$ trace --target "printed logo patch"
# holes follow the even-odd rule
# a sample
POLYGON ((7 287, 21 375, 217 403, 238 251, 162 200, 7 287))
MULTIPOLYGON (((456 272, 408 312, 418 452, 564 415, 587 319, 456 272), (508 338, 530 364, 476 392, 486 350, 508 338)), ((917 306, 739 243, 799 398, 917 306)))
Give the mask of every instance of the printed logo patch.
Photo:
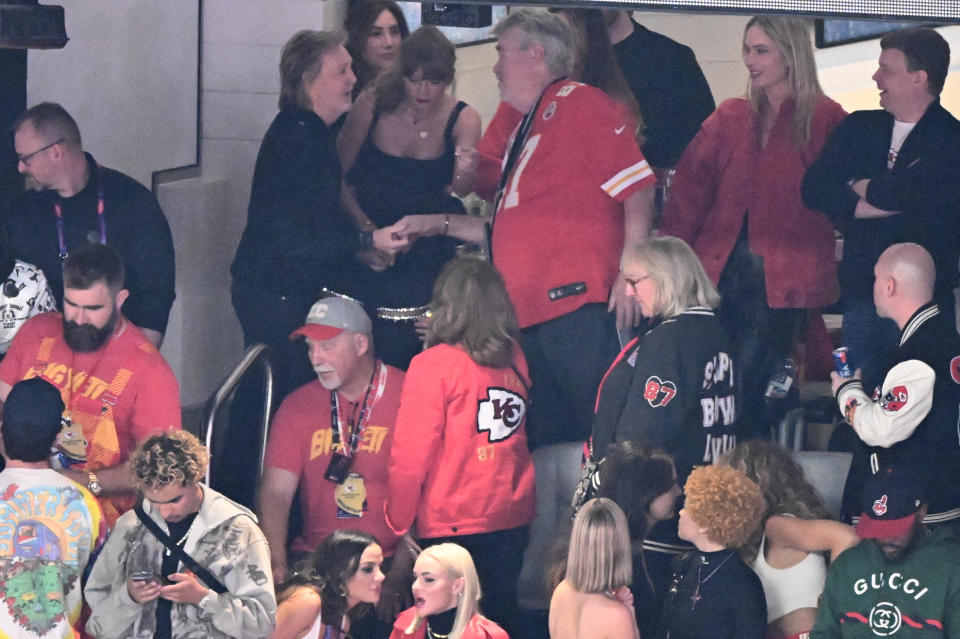
POLYGON ((960 384, 960 356, 955 356, 957 357, 952 358, 950 364, 950 371, 951 377, 955 383, 960 384))
POLYGON ((545 109, 541 118, 545 121, 547 121, 552 118, 555 114, 557 109, 557 105, 556 101, 551 101, 545 109))
POLYGON ((878 636, 883 637, 893 635, 900 629, 902 622, 902 616, 900 611, 894 604, 887 602, 879 602, 873 608, 870 613, 869 620, 869 625, 873 633, 878 636))
POLYGON ((873 505, 872 510, 877 517, 881 517, 888 511, 887 505, 888 497, 885 493, 879 500, 875 500, 873 505))
POLYGON ((907 404, 908 398, 908 393, 906 387, 902 385, 898 385, 880 398, 880 404, 883 409, 893 412, 899 411, 907 404))
POLYGON ((478 432, 487 431, 489 443, 493 443, 505 440, 513 434, 522 422, 526 409, 526 403, 524 398, 510 390, 490 386, 487 391, 487 399, 478 402, 478 412, 477 416, 478 432))
POLYGON ((675 383, 668 380, 664 381, 657 376, 650 376, 645 384, 644 397, 652 407, 664 407, 675 397, 677 390, 675 383))

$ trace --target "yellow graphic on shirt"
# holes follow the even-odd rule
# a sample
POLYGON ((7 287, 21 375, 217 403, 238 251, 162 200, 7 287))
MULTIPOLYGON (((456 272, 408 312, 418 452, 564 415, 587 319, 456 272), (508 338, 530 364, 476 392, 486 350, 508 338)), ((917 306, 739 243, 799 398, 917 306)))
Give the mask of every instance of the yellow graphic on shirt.
MULTIPOLYGON (((373 426, 366 426, 358 446, 358 452, 371 452, 375 454, 379 454, 388 431, 387 427, 373 426)), ((329 455, 334 449, 332 439, 332 428, 315 430, 311 438, 309 462, 323 455, 329 455)), ((335 449, 338 453, 340 449, 338 445, 335 449)))

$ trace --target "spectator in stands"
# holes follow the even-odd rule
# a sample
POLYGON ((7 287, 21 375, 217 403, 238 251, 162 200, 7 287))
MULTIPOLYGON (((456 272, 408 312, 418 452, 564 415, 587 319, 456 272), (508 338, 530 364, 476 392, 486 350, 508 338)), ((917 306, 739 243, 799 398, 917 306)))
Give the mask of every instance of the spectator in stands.
POLYGON ((381 548, 374 537, 364 532, 341 528, 328 535, 284 586, 278 596, 277 620, 275 629, 269 639, 325 639, 352 636, 351 625, 354 619, 379 601, 384 577, 380 569, 384 559, 381 548))
POLYGON ((489 618, 509 628, 517 616, 516 584, 527 540, 527 527, 534 517, 534 470, 525 432, 525 417, 529 400, 526 362, 517 343, 517 321, 500 274, 487 261, 465 257, 450 262, 437 280, 431 305, 432 315, 427 336, 428 349, 413 359, 405 380, 389 463, 389 496, 386 508, 387 522, 399 535, 415 526, 424 547, 450 540, 468 549, 476 564, 489 618))
POLYGON ((708 118, 679 161, 660 230, 661 235, 677 235, 692 246, 724 300, 717 314, 733 339, 739 364, 737 383, 742 391, 737 410, 753 429, 766 422, 761 415, 761 401, 768 381, 781 361, 791 355, 808 322, 810 311, 835 301, 838 295, 833 227, 826 216, 803 205, 799 192, 805 170, 813 163, 831 132, 846 114, 840 105, 824 95, 818 80, 807 21, 796 17, 758 15, 748 22, 743 37, 743 61, 749 72, 747 96, 727 100, 708 118))
MULTIPOLYGON (((480 136, 481 122, 478 111, 446 93, 453 80, 456 54, 453 44, 434 26, 426 24, 405 40, 400 50, 399 62, 382 75, 375 88, 360 95, 350 112, 337 142, 346 182, 342 192, 343 206, 360 230, 369 231, 394 224, 407 214, 441 214, 448 226, 449 216, 466 213, 462 203, 451 192, 464 197, 472 191, 476 168, 476 143, 480 136)), ((360 258, 369 268, 360 265, 352 271, 351 291, 378 315, 374 322, 374 335, 384 362, 406 370, 412 357, 421 351, 423 345, 413 325, 426 314, 434 282, 445 264, 456 255, 456 239, 442 235, 417 241, 409 250, 394 256, 381 251, 365 251, 360 258)))
MULTIPOLYGON (((553 9, 555 13, 564 19, 573 28, 574 42, 574 58, 570 78, 598 88, 616 101, 626 117, 632 119, 631 130, 636 131, 638 143, 643 143, 644 122, 636 100, 620 70, 605 32, 604 13, 598 9, 553 9)), ((484 199, 493 201, 497 190, 504 156, 508 153, 511 136, 525 115, 505 100, 500 102, 496 113, 485 129, 484 134, 477 146, 479 161, 476 191, 484 199)))
POLYGON ((627 522, 623 512, 612 500, 599 498, 587 502, 579 511, 574 521, 569 547, 565 578, 554 590, 550 605, 549 628, 551 639, 583 639, 603 636, 608 639, 640 639, 633 608, 634 598, 628 586, 632 583, 632 562, 627 522))
POLYGON ((656 637, 662 603, 669 583, 673 553, 665 552, 663 544, 647 539, 648 534, 658 522, 674 522, 676 515, 676 503, 682 492, 677 482, 677 472, 669 455, 661 449, 626 441, 615 445, 603 460, 596 476, 599 484, 595 495, 613 500, 626 514, 631 543, 633 562, 633 576, 632 589, 637 623, 642 637, 656 637))
POLYGON ((829 519, 829 512, 813 488, 804 478, 803 470, 793 459, 787 450, 771 441, 751 440, 739 444, 721 458, 721 462, 743 472, 761 488, 766 506, 763 516, 749 543, 741 548, 740 555, 756 572, 763 586, 767 607, 768 636, 800 639, 808 635, 816 619, 818 601, 823 588, 827 572, 826 562, 821 552, 829 551, 832 559, 860 541, 852 527, 829 519))
POLYGON ((941 529, 931 532, 922 523, 927 510, 922 484, 914 474, 902 468, 883 468, 869 479, 864 488, 861 501, 863 510, 856 528, 857 533, 864 541, 839 557, 830 568, 811 639, 830 639, 887 636, 909 639, 932 636, 956 637, 960 626, 960 548, 950 530, 941 529))
POLYGON ((495 623, 480 614, 479 609, 481 590, 476 568, 469 552, 463 547, 453 543, 444 543, 423 549, 414 565, 414 581, 413 585, 414 607, 403 612, 395 622, 390 639, 440 639, 508 639, 508 634, 495 623))
POLYGON ((16 333, 28 319, 43 312, 55 311, 57 307, 55 298, 46 277, 41 269, 15 258, 15 252, 9 244, 2 229, 0 229, 0 273, 7 273, 0 289, 0 360, 6 352, 16 333))
POLYGON ((145 440, 131 458, 130 469, 143 498, 133 511, 124 513, 99 555, 83 591, 91 612, 86 628, 93 637, 205 637, 211 639, 268 637, 274 627, 276 607, 267 543, 253 513, 202 484, 209 454, 196 437, 184 430, 159 434, 145 440))
POLYGON ((674 578, 664 605, 661 632, 671 639, 701 639, 708 636, 718 639, 763 639, 766 627, 766 609, 763 590, 759 578, 738 556, 736 549, 745 544, 761 519, 765 506, 760 488, 740 471, 727 466, 716 465, 695 468, 684 485, 685 507, 680 511, 679 536, 694 544, 698 550, 676 559, 674 578))
POLYGON ((890 33, 880 40, 879 68, 872 77, 880 91, 880 110, 858 111, 843 120, 817 160, 808 170, 802 185, 805 205, 825 212, 844 235, 843 256, 840 271, 844 308, 843 327, 851 365, 864 371, 867 388, 878 386, 894 355, 897 331, 893 323, 878 315, 871 299, 872 270, 883 250, 896 243, 911 242, 922 245, 933 257, 937 272, 934 300, 951 320, 955 317, 953 289, 957 286, 960 251, 960 180, 956 179, 960 155, 960 122, 941 105, 939 99, 950 65, 950 46, 934 29, 916 27, 890 33))
POLYGON ((42 269, 59 304, 63 291, 62 262, 70 253, 89 243, 107 244, 118 251, 125 265, 129 295, 125 310, 130 322, 137 326, 155 347, 161 343, 175 295, 174 250, 168 223, 154 195, 139 183, 123 173, 102 166, 88 153, 84 152, 77 123, 60 104, 44 102, 29 109, 18 118, 13 127, 20 172, 26 177, 28 190, 9 206, 5 224, 16 257, 42 269))
POLYGON ((166 361, 138 328, 129 322, 121 311, 130 293, 124 286, 124 264, 118 251, 106 245, 86 243, 74 248, 63 264, 64 313, 45 313, 28 320, 17 334, 0 366, 0 399, 5 400, 13 385, 23 379, 40 376, 60 389, 66 405, 52 463, 63 475, 86 487, 99 498, 108 525, 112 526, 119 515, 133 506, 135 486, 125 462, 139 443, 158 430, 179 429, 181 424, 178 383, 166 361))
POLYGON ((655 172, 674 167, 686 146, 698 131, 701 123, 714 109, 715 105, 710 88, 692 50, 687 46, 646 28, 634 20, 629 11, 605 10, 604 14, 609 38, 621 71, 638 104, 644 123, 642 151, 655 172))
POLYGON ((14 384, 3 406, 2 441, 7 467, 0 475, 0 544, 5 550, 0 562, 5 604, 0 610, 0 637, 64 639, 80 636, 79 620, 82 602, 81 579, 88 561, 106 528, 102 525, 100 509, 94 497, 85 489, 51 469, 48 460, 50 450, 60 429, 60 421, 64 406, 58 389, 40 377, 14 384))
POLYGON ((346 47, 353 60, 352 66, 357 82, 353 89, 353 98, 359 97, 360 92, 372 85, 379 75, 393 66, 398 58, 402 42, 409 34, 409 29, 402 11, 397 3, 390 0, 351 0, 344 25, 347 35, 346 47))
MULTIPOLYGON (((392 608, 391 622, 406 600, 397 601, 395 594, 406 593, 412 560, 410 552, 402 545, 397 556, 398 538, 383 519, 388 489, 387 469, 404 375, 402 371, 386 365, 375 356, 370 318, 356 301, 332 295, 314 303, 304 325, 292 333, 291 339, 304 338, 308 346, 308 357, 319 377, 285 398, 273 419, 258 496, 258 511, 266 537, 270 543, 271 564, 275 583, 285 583, 288 566, 308 557, 335 529, 349 527, 376 537, 387 560, 389 597, 382 604, 392 608), (293 501, 298 492, 303 526, 287 549, 293 501)), ((377 623, 370 614, 359 619, 352 633, 355 638, 377 623)), ((389 625, 380 629, 389 633, 389 625)))
POLYGON ((960 445, 957 438, 957 425, 960 418, 960 338, 949 313, 943 313, 936 300, 934 258, 921 246, 912 242, 891 245, 881 254, 874 270, 873 302, 879 316, 893 320, 902 333, 892 365, 879 385, 868 394, 861 380, 862 371, 858 368, 850 380, 833 373, 833 390, 840 408, 859 440, 844 491, 843 515, 848 519, 855 515, 864 483, 876 468, 893 465, 904 466, 920 482, 928 499, 929 510, 923 523, 960 527, 960 487, 954 472, 960 465, 960 445))
POLYGON ((255 167, 246 226, 232 266, 234 307, 244 332, 245 345, 264 343, 272 349, 278 374, 276 390, 278 401, 314 376, 303 354, 303 344, 287 339, 300 324, 323 287, 342 291, 359 251, 382 245, 382 241, 389 238, 389 230, 357 233, 340 210, 341 169, 335 146, 338 122, 351 106, 350 92, 355 84, 350 58, 340 36, 331 32, 299 31, 285 44, 280 63, 280 110, 263 139, 255 167))

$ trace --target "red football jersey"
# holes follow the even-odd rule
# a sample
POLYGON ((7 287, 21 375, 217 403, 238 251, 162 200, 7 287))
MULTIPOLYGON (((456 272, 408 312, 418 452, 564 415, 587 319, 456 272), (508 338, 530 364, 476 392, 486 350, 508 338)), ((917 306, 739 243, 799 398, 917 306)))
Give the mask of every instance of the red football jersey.
POLYGON ((566 81, 549 87, 541 100, 523 148, 516 161, 497 210, 493 228, 492 247, 494 263, 502 273, 522 328, 568 314, 586 303, 606 302, 617 273, 624 240, 623 201, 639 190, 655 186, 656 179, 637 145, 633 123, 622 107, 600 90, 578 82, 566 81), (584 282, 586 291, 552 300, 549 293, 554 288, 584 282))

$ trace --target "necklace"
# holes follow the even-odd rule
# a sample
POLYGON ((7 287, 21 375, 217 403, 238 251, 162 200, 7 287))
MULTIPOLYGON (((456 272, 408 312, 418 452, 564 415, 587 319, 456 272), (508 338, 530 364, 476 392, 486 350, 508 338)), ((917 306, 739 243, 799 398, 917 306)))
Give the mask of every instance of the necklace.
MULTIPOLYGON (((178 547, 182 547, 190 532, 196 520, 196 517, 194 517, 186 531, 175 544, 178 547)), ((169 548, 165 548, 164 551, 166 556, 168 557, 171 555, 171 551, 169 548)))
POLYGON ((447 639, 449 636, 449 634, 441 634, 433 632, 427 623, 427 632, 428 636, 432 639, 447 639))
POLYGON ((730 553, 708 574, 706 578, 701 579, 702 568, 705 563, 705 559, 701 556, 699 559, 698 574, 698 582, 693 595, 691 597, 692 605, 691 610, 695 609, 697 602, 701 599, 700 592, 700 587, 712 578, 716 573, 733 555, 735 551, 730 551, 730 553))

